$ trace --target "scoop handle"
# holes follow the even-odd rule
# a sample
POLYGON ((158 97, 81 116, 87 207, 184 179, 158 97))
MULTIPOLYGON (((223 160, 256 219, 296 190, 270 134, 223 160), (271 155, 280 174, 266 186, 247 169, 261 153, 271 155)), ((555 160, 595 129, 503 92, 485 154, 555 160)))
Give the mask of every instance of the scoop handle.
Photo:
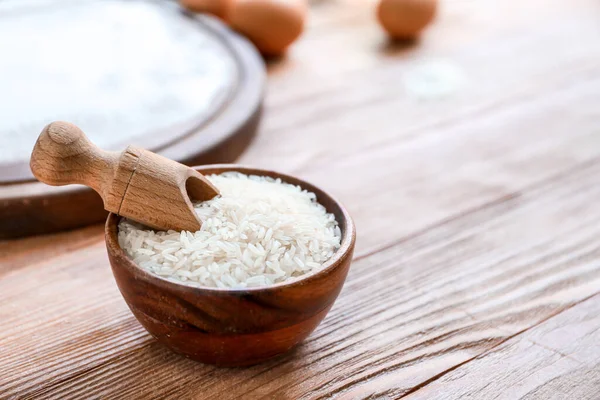
POLYGON ((119 153, 105 151, 92 144, 81 130, 76 126, 67 122, 57 121, 46 126, 41 133, 33 149, 30 161, 30 167, 33 174, 37 179, 49 185, 58 186, 75 183, 85 185, 92 188, 101 195, 103 199, 110 188, 114 173, 118 163, 119 153))
POLYGON ((134 220, 155 229, 198 231, 202 224, 192 206, 192 200, 201 201, 209 200, 219 194, 219 190, 197 171, 187 166, 141 148, 129 146, 121 153, 104 151, 92 144, 81 130, 74 125, 66 122, 53 122, 44 128, 35 145, 30 160, 30 167, 35 177, 44 183, 55 186, 76 183, 90 187, 100 194, 106 210, 134 220))

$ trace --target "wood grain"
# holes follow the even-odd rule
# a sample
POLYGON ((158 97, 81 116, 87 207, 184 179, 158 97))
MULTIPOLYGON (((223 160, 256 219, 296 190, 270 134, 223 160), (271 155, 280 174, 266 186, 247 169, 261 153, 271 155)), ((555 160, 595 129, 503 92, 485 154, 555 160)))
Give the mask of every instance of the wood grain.
MULTIPOLYGON (((240 161, 268 168, 274 166, 323 186, 346 203, 358 226, 357 254, 364 254, 381 248, 397 238, 459 212, 480 206, 594 157, 599 133, 592 122, 600 119, 600 66, 596 44, 600 37, 600 26, 596 17, 585 11, 600 8, 595 1, 577 0, 566 9, 557 1, 534 0, 526 5, 497 7, 493 1, 443 2, 440 17, 417 45, 386 50, 385 36, 368 16, 366 6, 350 1, 360 19, 351 23, 339 23, 340 30, 327 34, 308 31, 307 37, 285 69, 270 75, 265 130, 240 161), (446 62, 463 72, 466 82, 448 98, 418 100, 406 87, 407 72, 431 63, 446 62), (319 68, 310 68, 318 57, 326 57, 330 62, 318 61, 319 68), (370 201, 379 206, 376 214, 365 205, 370 201), (351 59, 341 66, 337 58, 351 59), (549 115, 557 116, 550 124, 549 115)), ((332 13, 340 9, 331 5, 332 13)))
MULTIPOLYGON (((210 399, 247 398, 308 399, 331 398, 397 398, 447 386, 460 394, 467 386, 484 399, 516 387, 519 367, 524 367, 523 387, 541 382, 537 398, 573 386, 572 396, 587 398, 597 394, 593 360, 597 360, 598 321, 563 317, 596 299, 600 288, 600 228, 599 75, 600 5, 594 0, 469 1, 441 1, 440 16, 417 44, 391 45, 373 19, 371 4, 357 0, 313 2, 307 31, 285 60, 269 63, 269 85, 263 129, 241 162, 294 174, 329 191, 346 205, 358 227, 357 253, 342 294, 323 323, 293 354, 246 369, 221 369, 182 359, 155 342, 134 319, 116 290, 101 243, 88 244, 57 255, 48 251, 48 245, 19 244, 17 253, 4 259, 18 261, 20 269, 0 268, 0 301, 10 306, 0 308, 0 348, 10 350, 0 352, 0 398, 187 398, 210 399), (464 85, 444 98, 417 99, 406 83, 412 72, 431 63, 443 62, 463 73, 464 85), (560 318, 576 348, 553 344, 552 334, 521 342, 520 337, 560 318), (499 376, 493 394, 457 373, 473 362, 499 376), (565 354, 585 354, 592 361, 562 357, 554 349, 565 354), (27 250, 33 262, 24 263, 27 250)), ((54 239, 59 249, 80 233, 75 232, 54 239)), ((9 244, 0 250, 13 252, 9 244)))
POLYGON ((428 399, 435 398, 446 399, 491 398, 516 400, 521 399, 595 399, 600 391, 600 348, 598 342, 598 332, 600 328, 600 296, 596 295, 495 348, 470 362, 450 372, 407 397, 407 399, 428 399), (509 364, 512 368, 498 368, 509 364))
POLYGON ((13 305, 2 318, 10 328, 1 333, 0 343, 15 350, 0 361, 2 372, 18 369, 21 373, 2 387, 2 396, 49 395, 75 399, 82 390, 90 396, 119 397, 133 392, 140 396, 166 396, 177 385, 174 396, 202 393, 202 398, 240 397, 313 398, 332 395, 359 398, 374 395, 396 397, 408 393, 434 377, 485 352, 500 343, 596 293, 600 285, 599 248, 596 241, 600 217, 600 186, 592 184, 600 172, 600 165, 592 164, 550 181, 523 194, 456 219, 355 262, 346 285, 330 315, 311 337, 293 355, 248 369, 218 370, 173 357, 158 347, 128 313, 110 277, 104 253, 100 248, 87 249, 2 277, 0 285, 3 301, 13 305), (43 279, 40 268, 53 275, 41 294, 21 297, 25 288, 14 283, 19 279, 34 283, 43 279), (69 293, 80 287, 95 295, 89 299, 63 295, 60 302, 47 301, 59 291, 69 293), (45 327, 45 341, 31 342, 29 335, 41 324, 45 327), (72 325, 65 336, 63 321, 68 318, 72 325), (153 373, 139 366, 147 365, 153 373))
POLYGON ((0 241, 0 274, 11 271, 15 271, 21 267, 33 264, 37 262, 44 261, 88 246, 103 241, 103 237, 104 229, 103 225, 91 225, 91 226, 72 232, 67 232, 54 235, 38 236, 16 241, 0 241))

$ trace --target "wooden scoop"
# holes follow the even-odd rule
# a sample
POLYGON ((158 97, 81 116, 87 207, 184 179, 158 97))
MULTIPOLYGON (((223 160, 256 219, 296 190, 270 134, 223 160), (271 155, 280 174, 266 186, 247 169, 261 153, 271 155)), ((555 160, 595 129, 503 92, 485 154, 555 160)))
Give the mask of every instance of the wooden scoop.
POLYGON ((202 201, 208 200, 218 195, 218 191, 203 175, 191 168, 146 150, 132 146, 127 147, 122 153, 105 151, 93 145, 78 127, 66 122, 53 122, 44 128, 36 143, 31 156, 30 166, 35 178, 47 184, 56 186, 76 183, 85 185, 95 190, 102 198, 106 210, 131 219, 158 230, 179 230, 196 231, 200 229, 201 223, 194 211, 191 200, 202 201))

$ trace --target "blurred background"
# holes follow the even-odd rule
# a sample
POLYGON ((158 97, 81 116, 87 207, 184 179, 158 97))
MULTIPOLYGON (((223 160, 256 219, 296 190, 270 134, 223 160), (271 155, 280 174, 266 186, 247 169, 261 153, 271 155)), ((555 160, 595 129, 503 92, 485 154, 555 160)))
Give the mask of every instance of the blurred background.
POLYGON ((437 2, 398 0, 390 7, 411 11, 421 22, 408 37, 392 38, 381 22, 382 2, 345 0, 325 1, 241 1, 227 3, 228 17, 213 16, 223 1, 184 2, 187 8, 209 10, 212 14, 189 12, 174 1, 118 0, 7 0, 0 2, 0 85, 4 94, 0 110, 0 185, 2 235, 20 236, 72 228, 104 219, 97 195, 34 184, 27 164, 32 145, 43 126, 54 119, 68 120, 79 125, 98 146, 119 151, 132 142, 188 164, 237 161, 300 175, 316 182, 346 200, 361 229, 360 249, 376 246, 372 230, 386 230, 398 235, 445 216, 447 208, 459 203, 465 208, 511 193, 530 182, 592 157, 599 140, 593 122, 598 119, 597 45, 600 34, 595 1, 578 0, 567 5, 557 0, 514 2, 451 0, 437 2), (265 38, 283 38, 277 54, 264 54, 265 38), (427 2, 430 14, 418 14, 427 2), (367 208, 370 203, 379 205, 376 213, 367 208), (414 214, 411 206, 427 211, 414 214), (291 33, 280 27, 296 26, 291 33))

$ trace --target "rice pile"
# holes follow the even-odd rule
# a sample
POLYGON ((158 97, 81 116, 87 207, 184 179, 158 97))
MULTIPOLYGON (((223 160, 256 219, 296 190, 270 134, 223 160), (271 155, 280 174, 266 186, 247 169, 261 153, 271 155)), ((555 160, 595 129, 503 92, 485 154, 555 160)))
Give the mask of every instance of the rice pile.
POLYGON ((202 222, 201 230, 196 232, 153 231, 125 219, 120 222, 118 238, 120 245, 139 266, 153 273, 175 281, 193 285, 226 288, 257 287, 292 280, 303 275, 319 270, 340 246, 341 234, 337 221, 316 200, 316 195, 297 186, 262 176, 248 176, 234 171, 218 175, 206 176, 220 191, 222 195, 208 201, 194 204, 195 210, 202 222))

